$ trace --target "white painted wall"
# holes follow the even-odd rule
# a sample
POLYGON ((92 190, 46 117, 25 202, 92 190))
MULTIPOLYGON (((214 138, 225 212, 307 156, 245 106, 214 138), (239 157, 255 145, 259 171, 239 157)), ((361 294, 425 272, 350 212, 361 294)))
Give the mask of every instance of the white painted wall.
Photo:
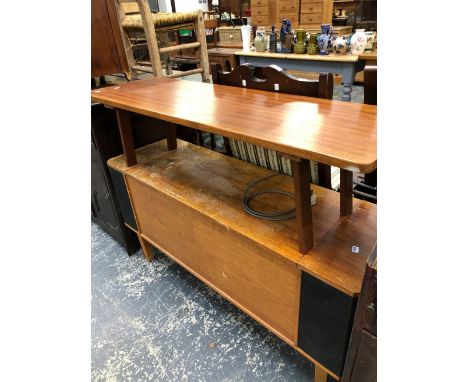
MULTIPOLYGON (((206 3, 199 3, 199 0, 175 0, 175 4, 177 12, 187 12, 194 11, 200 9, 203 11, 208 11, 208 0, 206 0, 206 3)), ((171 1, 169 0, 158 0, 159 8, 161 12, 172 12, 171 1)))
POLYGON ((172 12, 171 1, 169 0, 158 0, 158 4, 159 6, 160 12, 172 12))
MULTIPOLYGON (((204 3, 199 3, 199 0, 175 0, 175 4, 177 12, 186 12, 195 11, 200 9, 203 11, 208 11, 208 0, 204 3)), ((170 5, 170 0, 169 3, 170 5)))

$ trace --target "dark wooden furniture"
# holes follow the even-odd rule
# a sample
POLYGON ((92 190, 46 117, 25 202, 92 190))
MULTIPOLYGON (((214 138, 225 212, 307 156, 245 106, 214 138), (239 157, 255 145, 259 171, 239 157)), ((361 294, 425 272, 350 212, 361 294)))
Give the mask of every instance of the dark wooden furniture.
POLYGON ((352 86, 355 79, 356 73, 363 70, 365 66, 365 61, 354 55, 311 55, 305 54, 283 53, 258 52, 250 51, 248 52, 238 51, 235 53, 239 58, 239 64, 249 63, 259 66, 266 66, 274 64, 285 70, 291 70, 303 72, 322 72, 338 74, 342 76, 343 86, 342 101, 351 101, 352 86))
MULTIPOLYGON (((361 28, 366 30, 377 29, 377 0, 333 0, 333 8, 345 10, 347 15, 346 24, 353 26, 353 30, 361 28)), ((335 26, 335 18, 332 19, 335 26)))
POLYGON ((371 65, 366 65, 364 72, 364 103, 372 105, 377 105, 377 66, 371 65))
MULTIPOLYGON (((107 160, 123 153, 122 145, 115 110, 105 107, 101 104, 92 104, 91 109, 91 203, 92 220, 102 228, 124 247, 129 255, 133 253, 140 247, 136 235, 128 226, 135 226, 133 214, 124 181, 120 174, 111 169, 107 165, 107 160)), ((130 121, 135 128, 132 132, 132 139, 137 148, 165 138, 167 126, 162 121, 141 115, 130 113, 130 121)), ((190 140, 191 132, 179 126, 178 136, 183 139, 190 140)))
MULTIPOLYGON (((108 165, 123 176, 128 189, 136 225, 135 232, 141 241, 146 259, 152 260, 151 246, 155 246, 285 341, 315 364, 317 381, 323 381, 327 374, 339 380, 342 373, 356 302, 361 286, 365 262, 376 241, 376 206, 353 198, 353 213, 345 216, 340 215, 340 194, 308 182, 306 164, 308 160, 318 160, 327 164, 335 164, 347 170, 370 171, 376 166, 375 149, 375 106, 344 103, 323 99, 163 78, 152 78, 92 92, 92 100, 102 102, 115 108, 121 122, 120 129, 125 154, 108 161, 108 165), (282 152, 294 162, 294 178, 277 175, 262 186, 292 192, 296 195, 297 219, 275 222, 258 219, 244 212, 240 205, 245 186, 253 180, 270 175, 271 171, 173 138, 133 150, 127 115, 129 111, 253 143, 282 152), (318 201, 312 209, 310 203, 311 189, 318 201), (358 254, 351 249, 359 246, 358 254), (326 344, 323 338, 333 338, 326 344), (252 108, 258 113, 249 113, 252 108)), ((292 201, 262 195, 253 207, 267 210, 290 207, 292 201)))
POLYGON ((123 152, 118 129, 116 117, 114 111, 106 108, 101 104, 93 104, 91 109, 91 204, 92 220, 102 228, 124 247, 129 255, 135 252, 139 247, 137 236, 129 229, 125 226, 122 211, 117 197, 118 187, 117 192, 113 184, 107 164, 108 159, 123 152))
POLYGON ((377 382, 377 249, 375 249, 370 256, 366 265, 366 270, 359 299, 355 317, 342 380, 344 382, 377 382))
MULTIPOLYGON (((353 190, 354 195, 355 197, 377 203, 377 168, 375 170, 364 175, 364 180, 356 185, 353 190)), ((364 72, 364 103, 372 105, 377 105, 377 66, 366 66, 364 72)))
POLYGON ((115 6, 114 0, 91 0, 91 77, 97 77, 117 73, 124 73, 128 78, 130 75, 130 71, 124 48, 115 6))
POLYGON ((217 47, 219 48, 208 49, 208 54, 210 66, 210 74, 212 74, 212 68, 213 64, 218 64, 222 67, 224 71, 228 71, 229 72, 235 69, 238 65, 238 57, 234 53, 239 50, 236 48, 221 48, 217 47))
MULTIPOLYGON (((332 74, 321 73, 318 81, 314 80, 310 80, 298 79, 280 68, 273 65, 266 67, 258 67, 248 64, 243 64, 231 72, 226 72, 219 64, 211 65, 212 78, 214 84, 243 87, 274 92, 307 96, 328 99, 332 99, 334 82, 332 74)), ((331 167, 318 162, 318 181, 314 182, 324 187, 331 188, 331 167)), ((236 151, 238 159, 242 159, 258 165, 262 165, 261 161, 257 160, 264 149, 257 146, 250 146, 251 151, 256 152, 253 159, 248 155, 243 157, 242 152, 236 151)), ((229 138, 223 137, 227 154, 232 156, 233 154, 229 138)), ((274 169, 277 167, 268 166, 266 160, 263 167, 274 169)), ((242 145, 242 143, 234 140, 232 143, 237 146, 242 145)), ((272 154, 277 158, 277 153, 272 154)))

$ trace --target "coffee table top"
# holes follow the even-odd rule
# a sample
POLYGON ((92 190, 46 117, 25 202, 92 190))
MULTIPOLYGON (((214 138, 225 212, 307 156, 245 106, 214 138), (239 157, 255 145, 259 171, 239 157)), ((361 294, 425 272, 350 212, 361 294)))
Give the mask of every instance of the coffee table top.
POLYGON ((91 91, 92 101, 182 125, 248 142, 294 156, 312 160, 342 168, 347 170, 365 173, 373 171, 377 165, 376 148, 377 126, 377 111, 376 106, 285 94, 249 89, 158 77, 134 81, 125 84, 91 91))

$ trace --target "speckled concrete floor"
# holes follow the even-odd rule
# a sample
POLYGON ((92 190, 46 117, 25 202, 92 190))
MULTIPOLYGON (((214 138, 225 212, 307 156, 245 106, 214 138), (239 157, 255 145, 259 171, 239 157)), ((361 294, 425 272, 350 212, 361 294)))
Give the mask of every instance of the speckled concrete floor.
POLYGON ((171 260, 156 250, 155 260, 151 263, 146 262, 141 251, 130 257, 120 245, 97 225, 92 223, 92 381, 298 381, 313 381, 313 365, 294 350, 171 260))

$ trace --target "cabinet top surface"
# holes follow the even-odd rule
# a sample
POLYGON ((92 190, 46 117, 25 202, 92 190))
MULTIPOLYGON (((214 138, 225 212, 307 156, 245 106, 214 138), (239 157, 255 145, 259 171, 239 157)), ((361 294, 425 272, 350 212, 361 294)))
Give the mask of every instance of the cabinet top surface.
POLYGON ((376 168, 377 111, 376 106, 285 94, 181 80, 156 77, 150 79, 134 81, 125 84, 92 91, 92 101, 190 127, 255 144, 294 156, 317 161, 352 171, 367 173, 376 168))
MULTIPOLYGON (((368 256, 376 243, 377 227, 377 210, 376 205, 353 198, 354 211, 350 216, 340 216, 340 193, 314 185, 311 186, 316 197, 316 203, 312 208, 314 227, 314 246, 308 253, 303 255, 298 251, 297 244, 298 237, 295 220, 277 221, 268 221, 248 215, 241 206, 245 187, 253 181, 272 174, 272 171, 178 140, 178 149, 167 151, 166 141, 159 141, 136 150, 138 161, 137 166, 127 167, 124 155, 113 158, 108 161, 109 166, 143 183, 151 189, 156 190, 209 218, 229 231, 235 232, 259 245, 272 254, 294 263, 299 268, 309 273, 349 295, 354 296, 359 294, 368 256), (360 248, 357 252, 352 247, 360 248)), ((263 194, 251 201, 254 209, 270 212, 289 209, 295 204, 290 198, 263 194)), ((266 180, 255 187, 255 191, 272 189, 293 192, 293 179, 283 174, 266 180)), ((186 222, 180 221, 181 226, 186 226, 186 222)))

